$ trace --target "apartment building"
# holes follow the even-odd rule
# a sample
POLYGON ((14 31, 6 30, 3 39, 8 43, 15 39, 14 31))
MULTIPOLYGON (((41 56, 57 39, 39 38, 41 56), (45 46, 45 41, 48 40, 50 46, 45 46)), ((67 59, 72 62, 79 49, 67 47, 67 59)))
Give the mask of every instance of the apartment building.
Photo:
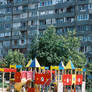
POLYGON ((11 49, 13 50, 18 49, 25 54, 30 50, 31 42, 33 37, 36 36, 41 35, 46 28, 51 25, 54 25, 56 28, 57 34, 64 34, 69 30, 74 31, 72 30, 76 30, 79 37, 81 37, 81 44, 80 51, 82 51, 87 56, 87 60, 90 62, 92 62, 92 0, 0 0, 0 57, 7 55, 8 50, 11 49))

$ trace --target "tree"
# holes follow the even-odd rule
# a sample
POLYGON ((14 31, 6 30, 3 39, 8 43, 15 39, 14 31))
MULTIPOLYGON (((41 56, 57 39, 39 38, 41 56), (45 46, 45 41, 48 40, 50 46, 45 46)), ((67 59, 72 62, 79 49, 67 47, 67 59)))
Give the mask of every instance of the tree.
POLYGON ((24 54, 23 54, 16 50, 15 51, 9 50, 8 55, 3 59, 2 59, 0 63, 3 63, 1 64, 5 67, 9 67, 11 63, 13 66, 14 64, 19 65, 25 65, 25 59, 24 54))
POLYGON ((92 74, 92 63, 89 62, 87 63, 85 68, 87 69, 87 73, 88 75, 92 74))
POLYGON ((31 50, 30 51, 29 56, 33 58, 36 56, 39 61, 41 65, 58 65, 62 59, 66 65, 66 63, 67 63, 71 56, 71 59, 73 62, 75 66, 80 67, 84 64, 85 60, 86 60, 84 54, 82 54, 82 53, 78 51, 78 49, 80 46, 80 42, 79 38, 75 36, 76 34, 75 30, 74 32, 70 31, 65 35, 57 35, 56 32, 55 28, 52 26, 49 27, 44 31, 42 36, 38 39, 40 40, 34 40, 31 46, 31 50))

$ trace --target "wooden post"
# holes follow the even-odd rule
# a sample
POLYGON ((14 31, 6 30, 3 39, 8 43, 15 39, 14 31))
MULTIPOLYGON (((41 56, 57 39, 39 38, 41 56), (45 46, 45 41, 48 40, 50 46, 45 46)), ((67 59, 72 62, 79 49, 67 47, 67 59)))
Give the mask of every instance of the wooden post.
POLYGON ((9 74, 9 84, 10 82, 9 87, 11 91, 11 79, 10 81, 11 77, 11 71, 9 74))
POLYGON ((4 92, 4 71, 3 73, 3 74, 2 78, 3 76, 2 84, 3 82, 2 87, 2 92, 4 92))
POLYGON ((52 68, 51 70, 51 82, 52 80, 52 68))
MULTIPOLYGON (((74 92, 76 92, 76 82, 74 85, 74 92)), ((76 70, 74 70, 75 72, 75 77, 76 75, 76 70)), ((75 78, 75 80, 76 80, 76 79, 75 78)))

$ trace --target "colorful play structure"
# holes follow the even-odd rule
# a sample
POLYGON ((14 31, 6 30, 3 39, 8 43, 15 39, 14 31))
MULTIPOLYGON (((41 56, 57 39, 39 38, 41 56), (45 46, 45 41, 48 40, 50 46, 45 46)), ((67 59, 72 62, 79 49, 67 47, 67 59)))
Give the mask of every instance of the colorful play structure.
POLYGON ((86 73, 86 69, 79 68, 75 68, 71 60, 68 62, 66 66, 65 67, 63 63, 62 60, 58 66, 52 66, 48 67, 40 66, 40 65, 37 59, 36 58, 33 60, 29 60, 28 64, 26 65, 26 69, 24 72, 22 69, 22 65, 10 65, 10 68, 0 68, 0 72, 2 72, 2 79, 3 83, 2 92, 5 92, 3 91, 4 85, 4 75, 7 71, 9 74, 9 76, 10 82, 8 91, 9 90, 13 88, 18 92, 23 92, 21 91, 23 87, 25 88, 26 92, 85 92, 86 73), (14 76, 15 77, 11 78, 12 74, 12 72, 14 76), (78 91, 79 90, 81 91, 78 91))

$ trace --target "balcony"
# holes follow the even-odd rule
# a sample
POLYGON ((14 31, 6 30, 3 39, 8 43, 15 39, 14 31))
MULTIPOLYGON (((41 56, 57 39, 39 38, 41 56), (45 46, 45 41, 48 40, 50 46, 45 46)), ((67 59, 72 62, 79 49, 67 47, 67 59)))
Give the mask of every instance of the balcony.
POLYGON ((15 2, 14 1, 14 6, 20 5, 24 5, 28 4, 28 0, 21 0, 23 1, 15 2))
POLYGON ((75 0, 71 0, 69 1, 68 1, 61 3, 56 4, 55 6, 58 10, 58 8, 62 8, 66 7, 66 8, 70 6, 74 6, 76 3, 76 1, 75 0))
POLYGON ((12 49, 18 49, 23 48, 27 48, 25 43, 25 45, 21 45, 17 44, 19 45, 12 45, 12 49))
POLYGON ((59 21, 54 25, 57 27, 61 27, 74 26, 75 25, 75 21, 73 22, 69 22, 71 21, 67 22, 69 21, 65 22, 59 22, 59 21))
POLYGON ((89 0, 78 0, 77 3, 80 4, 88 4, 89 2, 89 0))

